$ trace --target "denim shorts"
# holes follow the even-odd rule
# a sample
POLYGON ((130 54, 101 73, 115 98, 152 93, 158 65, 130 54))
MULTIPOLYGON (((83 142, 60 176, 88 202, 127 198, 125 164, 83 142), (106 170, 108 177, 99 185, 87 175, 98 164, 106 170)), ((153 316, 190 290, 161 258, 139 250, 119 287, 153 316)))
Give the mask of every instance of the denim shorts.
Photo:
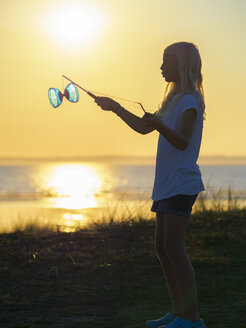
POLYGON ((151 209, 152 212, 163 213, 175 213, 184 217, 187 219, 189 218, 192 211, 192 207, 194 204, 198 195, 199 194, 189 195, 179 194, 169 198, 163 199, 157 201, 153 201, 153 203, 151 209))

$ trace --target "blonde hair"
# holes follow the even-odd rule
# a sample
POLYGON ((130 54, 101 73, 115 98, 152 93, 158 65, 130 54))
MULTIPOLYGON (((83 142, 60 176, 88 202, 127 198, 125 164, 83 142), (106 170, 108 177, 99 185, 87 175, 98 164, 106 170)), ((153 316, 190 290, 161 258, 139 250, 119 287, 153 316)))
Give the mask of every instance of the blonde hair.
POLYGON ((171 110, 173 109, 177 102, 181 99, 183 95, 188 94, 194 94, 197 98, 200 105, 203 118, 205 118, 205 111, 204 94, 203 87, 202 83, 203 79, 201 71, 201 65, 202 67, 201 59, 198 48, 195 44, 187 42, 178 42, 170 45, 163 51, 167 54, 174 56, 177 60, 178 64, 178 68, 180 79, 179 84, 173 82, 169 82, 166 87, 163 100, 159 108, 158 115, 163 116, 169 104, 171 104, 171 110))

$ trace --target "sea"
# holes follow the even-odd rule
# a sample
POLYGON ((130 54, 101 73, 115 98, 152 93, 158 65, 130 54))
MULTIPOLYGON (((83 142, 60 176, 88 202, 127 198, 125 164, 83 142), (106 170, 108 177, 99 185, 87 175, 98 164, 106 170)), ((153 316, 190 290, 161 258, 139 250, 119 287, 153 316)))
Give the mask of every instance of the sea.
MULTIPOLYGON (((108 158, 70 159, 4 159, 0 160, 0 233, 8 233, 18 230, 31 229, 35 226, 42 227, 47 226, 54 230, 69 232, 85 227, 96 222, 102 223, 108 220, 119 220, 140 217, 152 218, 155 214, 150 211, 152 202, 151 197, 155 171, 155 158, 144 158, 106 157, 108 158)), ((201 193, 196 203, 197 209, 203 209, 210 206, 218 208, 246 207, 246 163, 240 164, 214 163, 208 162, 199 164, 206 191, 201 193)))

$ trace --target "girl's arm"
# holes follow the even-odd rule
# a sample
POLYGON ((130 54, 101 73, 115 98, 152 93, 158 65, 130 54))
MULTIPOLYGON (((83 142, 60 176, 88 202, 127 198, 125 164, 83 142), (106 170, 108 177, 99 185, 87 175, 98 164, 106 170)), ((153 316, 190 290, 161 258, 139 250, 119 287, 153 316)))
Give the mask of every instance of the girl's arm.
POLYGON ((155 128, 153 127, 148 126, 146 122, 141 118, 135 115, 128 111, 119 104, 110 98, 104 97, 96 97, 95 101, 103 110, 112 111, 118 115, 127 125, 137 132, 141 134, 146 134, 151 132, 155 130, 155 128))
POLYGON ((125 108, 121 107, 122 108, 118 111, 114 111, 127 125, 137 132, 144 135, 145 134, 147 134, 155 130, 154 128, 147 125, 146 122, 139 117, 126 110, 125 108))
POLYGON ((147 112, 143 118, 149 126, 153 127, 172 145, 178 149, 183 151, 188 147, 190 139, 192 135, 193 130, 196 117, 196 109, 190 108, 183 113, 181 119, 180 130, 177 132, 169 127, 164 123, 162 122, 161 118, 147 112))

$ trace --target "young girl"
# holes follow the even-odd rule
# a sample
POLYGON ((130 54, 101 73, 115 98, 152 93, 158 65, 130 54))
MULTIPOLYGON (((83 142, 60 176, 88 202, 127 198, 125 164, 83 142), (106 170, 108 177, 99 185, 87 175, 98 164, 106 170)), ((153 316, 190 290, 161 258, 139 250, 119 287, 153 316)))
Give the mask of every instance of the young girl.
POLYGON ((202 136, 204 112, 205 108, 202 84, 201 61, 198 49, 194 44, 186 42, 177 42, 164 49, 163 62, 160 68, 163 76, 168 83, 163 101, 158 112, 154 114, 147 113, 141 118, 129 112, 112 99, 104 97, 97 97, 95 101, 103 110, 110 110, 117 114, 123 121, 140 134, 146 134, 155 130, 159 131, 159 137, 156 161, 155 178, 152 196, 153 202, 151 210, 156 213, 155 248, 163 270, 164 275, 170 294, 172 302, 172 312, 165 315, 159 319, 146 321, 146 328, 155 328, 159 327, 172 328, 201 328, 205 326, 199 314, 194 270, 185 250, 185 231, 193 206, 198 194, 204 189, 199 168, 196 163, 198 158, 202 136))

